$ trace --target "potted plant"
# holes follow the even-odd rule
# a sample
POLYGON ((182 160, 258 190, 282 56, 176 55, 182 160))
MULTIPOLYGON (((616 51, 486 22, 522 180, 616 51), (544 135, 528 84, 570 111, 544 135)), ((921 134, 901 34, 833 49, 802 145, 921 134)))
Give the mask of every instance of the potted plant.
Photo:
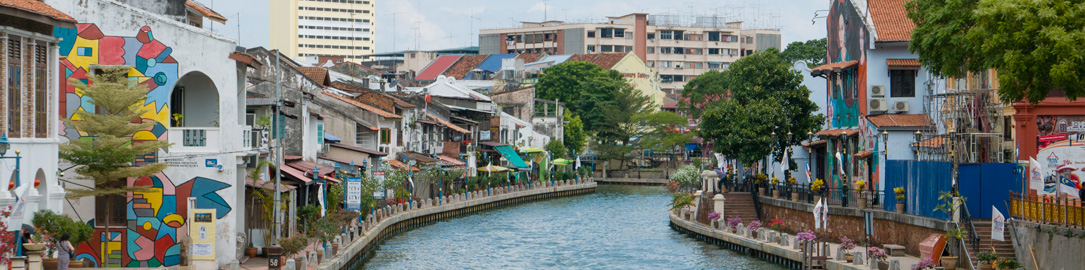
POLYGON ((779 178, 777 177, 772 177, 771 181, 770 179, 770 184, 773 188, 772 193, 772 198, 777 199, 779 198, 779 193, 780 193, 779 188, 777 188, 778 183, 779 185, 779 178))
POLYGON ((986 252, 981 252, 977 254, 978 260, 980 264, 980 270, 993 270, 998 259, 997 255, 993 253, 984 251, 986 252))
POLYGON ((757 237, 757 229, 761 228, 762 227, 762 223, 758 220, 752 220, 747 226, 747 228, 750 232, 750 237, 756 239, 757 237))
MULTIPOLYGON (((673 197, 671 205, 671 210, 677 213, 681 209, 685 207, 693 205, 694 198, 694 194, 678 192, 673 194, 673 197)), ((680 217, 685 219, 688 217, 680 217)))
MULTIPOLYGON (((789 176, 788 179, 787 183, 789 188, 794 186, 797 185, 797 179, 793 176, 789 176)), ((791 195, 791 200, 795 202, 799 201, 799 193, 792 190, 791 195)))
POLYGON ((809 230, 808 230, 804 232, 800 232, 796 234, 796 239, 800 244, 800 250, 804 252, 808 244, 813 243, 817 237, 815 233, 809 230))
POLYGON ((840 239, 841 242, 840 247, 845 253, 845 258, 848 263, 852 262, 854 258, 854 255, 850 251, 856 247, 856 245, 853 240, 852 240, 845 236, 840 239))
POLYGON ((764 186, 762 186, 762 183, 767 179, 767 175, 763 174, 759 174, 755 176, 755 185, 758 186, 759 195, 761 196, 765 196, 766 195, 766 191, 764 186))
POLYGON ((1015 270, 1021 268, 1022 266, 1019 262, 1014 259, 1010 258, 1000 258, 999 260, 998 258, 997 268, 999 269, 1010 270, 1015 270))
POLYGON ((721 216, 722 215, 718 212, 713 212, 709 213, 708 217, 711 223, 712 222, 716 222, 717 225, 713 225, 714 227, 718 226, 718 222, 721 216))
POLYGON ((870 260, 878 263, 879 269, 884 270, 888 270, 889 266, 886 260, 888 258, 888 254, 882 249, 877 247, 868 247, 867 250, 867 256, 870 260))
POLYGON ((738 224, 741 223, 741 218, 737 216, 733 216, 733 217, 727 219, 727 224, 730 229, 730 232, 737 233, 738 224))
POLYGON ((279 244, 283 250, 283 254, 281 262, 283 262, 287 259, 295 255, 309 245, 309 240, 307 236, 303 234, 299 234, 292 237, 279 239, 279 244))
MULTIPOLYGON (((76 247, 80 244, 87 241, 93 233, 93 229, 88 224, 76 221, 66 215, 58 214, 49 210, 41 210, 33 214, 32 222, 37 229, 37 240, 34 242, 45 243, 47 250, 44 254, 43 264, 45 269, 56 269, 58 261, 57 254, 58 247, 57 242, 63 233, 68 233, 70 237, 68 240, 72 246, 76 247)), ((68 265, 71 267, 82 267, 82 261, 73 261, 68 265)))
POLYGON ((815 202, 820 201, 821 197, 820 194, 823 188, 825 183, 823 179, 817 178, 812 184, 811 182, 810 189, 812 193, 813 193, 815 198, 815 202))
POLYGON ((906 190, 902 187, 897 187, 893 189, 896 196, 897 201, 896 204, 896 213, 901 214, 903 214, 905 210, 904 208, 905 206, 904 202, 906 198, 906 190))
POLYGON ((921 270, 934 269, 934 263, 932 258, 928 257, 926 257, 918 263, 914 265, 913 264, 912 270, 921 270))
MULTIPOLYGON (((948 216, 953 216, 956 211, 960 206, 957 202, 959 199, 961 204, 967 199, 964 197, 956 197, 952 192, 941 191, 938 199, 942 201, 943 203, 936 206, 934 210, 945 214, 948 216)), ((967 231, 963 230, 959 225, 951 228, 946 231, 947 242, 947 246, 957 246, 957 243, 963 239, 967 235, 967 231)), ((953 270, 957 269, 960 258, 956 256, 942 256, 940 259, 940 265, 944 267, 948 270, 953 270)), ((948 255, 957 255, 947 249, 944 252, 948 255)))
POLYGON ((858 208, 862 209, 866 208, 867 204, 867 199, 865 195, 866 180, 860 179, 860 180, 856 182, 856 189, 855 189, 858 196, 857 200, 858 208))
POLYGON ((786 229, 781 219, 779 218, 772 218, 768 224, 769 228, 775 231, 782 232, 786 229))

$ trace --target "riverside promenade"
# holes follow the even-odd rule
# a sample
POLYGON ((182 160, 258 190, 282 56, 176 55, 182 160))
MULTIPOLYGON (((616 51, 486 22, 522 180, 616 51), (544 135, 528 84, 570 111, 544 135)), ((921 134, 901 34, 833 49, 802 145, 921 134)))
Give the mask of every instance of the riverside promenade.
MULTIPOLYGON (((769 229, 760 230, 758 238, 753 238, 719 229, 709 225, 686 219, 679 216, 687 216, 684 210, 679 213, 668 210, 672 228, 679 231, 692 235, 700 240, 709 242, 751 255, 793 269, 801 269, 804 260, 803 254, 794 243, 796 239, 794 235, 785 235, 772 240, 767 239, 774 233, 769 229), (780 238, 787 238, 786 245, 781 245, 780 238)), ((863 264, 850 263, 845 260, 835 260, 839 244, 829 243, 830 259, 825 261, 825 269, 834 270, 854 270, 879 269, 875 266, 871 267, 868 260, 863 264)), ((920 262, 919 258, 908 256, 889 257, 891 268, 894 260, 900 265, 899 269, 910 269, 912 265, 920 262)), ((865 248, 860 246, 851 251, 862 253, 862 258, 867 259, 865 248)))
POLYGON ((666 184, 668 181, 667 179, 659 178, 606 178, 602 179, 597 179, 596 182, 603 184, 635 185, 661 186, 666 184))
POLYGON ((320 263, 308 263, 307 269, 329 270, 346 269, 360 269, 371 252, 382 240, 399 232, 433 223, 441 220, 484 210, 543 199, 562 197, 594 192, 597 183, 589 180, 577 183, 573 181, 564 181, 553 184, 547 183, 529 188, 524 185, 494 188, 492 194, 487 195, 485 191, 471 192, 446 196, 443 202, 425 199, 412 206, 404 204, 392 206, 379 210, 362 225, 354 230, 364 232, 351 241, 349 233, 342 236, 343 242, 338 252, 329 255, 327 259, 318 259, 320 263))

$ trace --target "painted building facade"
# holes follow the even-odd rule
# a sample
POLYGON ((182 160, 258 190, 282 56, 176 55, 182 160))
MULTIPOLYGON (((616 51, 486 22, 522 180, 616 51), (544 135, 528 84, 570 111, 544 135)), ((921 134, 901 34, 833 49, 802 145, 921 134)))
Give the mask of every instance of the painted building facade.
MULTIPOLYGON (((242 158, 246 149, 242 142, 244 91, 237 91, 244 78, 245 66, 229 58, 235 47, 234 41, 175 18, 110 0, 69 1, 49 0, 49 4, 73 16, 79 23, 73 28, 56 28, 55 36, 63 40, 59 43, 59 68, 63 73, 58 80, 61 94, 57 103, 60 117, 78 121, 73 113, 80 110, 91 112, 95 108, 68 80, 87 80, 87 74, 102 66, 130 67, 129 79, 148 88, 148 98, 143 106, 148 112, 142 116, 142 121, 156 123, 152 128, 136 133, 132 139, 134 143, 151 140, 168 141, 173 146, 137 158, 136 164, 159 162, 168 164, 169 168, 156 175, 128 180, 129 186, 150 186, 150 192, 135 192, 126 197, 110 198, 85 198, 71 202, 73 212, 94 226, 97 234, 88 242, 77 247, 76 259, 88 259, 98 267, 154 267, 181 264, 181 240, 186 237, 198 237, 214 243, 212 250, 203 249, 215 260, 193 261, 195 265, 218 267, 237 259, 237 242, 240 224, 244 224, 244 209, 236 204, 243 198, 244 172, 242 158), (190 235, 191 207, 216 210, 213 218, 215 226, 213 235, 190 235), (124 207, 103 210, 105 200, 120 200, 113 203, 124 207), (102 212, 115 212, 108 228, 102 212)), ((60 125, 58 132, 65 140, 87 139, 91 134, 60 125)), ((92 186, 94 182, 73 176, 68 180, 75 184, 92 186)))

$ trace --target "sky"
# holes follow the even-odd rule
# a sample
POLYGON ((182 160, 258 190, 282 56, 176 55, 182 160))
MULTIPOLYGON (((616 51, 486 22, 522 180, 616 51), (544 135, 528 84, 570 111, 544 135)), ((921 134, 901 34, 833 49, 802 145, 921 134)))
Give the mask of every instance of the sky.
MULTIPOLYGON (((781 29, 783 46, 793 41, 801 41, 826 37, 824 17, 814 21, 815 13, 824 16, 832 0, 555 0, 533 1, 505 0, 374 0, 376 5, 376 52, 385 52, 412 49, 427 50, 478 45, 477 32, 481 29, 508 28, 518 27, 521 21, 563 20, 569 22, 602 22, 609 16, 619 16, 637 12, 655 14, 700 15, 716 15, 741 18, 749 24, 774 25, 781 29)), ((213 31, 239 41, 239 46, 250 47, 267 46, 269 42, 269 0, 199 0, 227 18, 227 24, 214 23, 213 31)))

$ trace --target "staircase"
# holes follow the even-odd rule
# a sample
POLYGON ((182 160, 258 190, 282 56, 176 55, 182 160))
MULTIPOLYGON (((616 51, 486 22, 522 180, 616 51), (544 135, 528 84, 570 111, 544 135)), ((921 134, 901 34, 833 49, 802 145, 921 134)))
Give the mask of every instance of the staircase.
POLYGON ((999 241, 991 239, 991 219, 972 219, 977 234, 980 238, 978 249, 973 249, 973 247, 969 247, 969 254, 971 255, 973 264, 979 267, 978 256, 978 252, 991 252, 993 246, 994 251, 999 258, 1006 257, 1016 259, 1010 233, 1012 232, 1008 227, 1005 229, 1003 237, 1006 241, 999 241))
POLYGON ((737 216, 741 218, 743 224, 749 224, 750 221, 754 220, 758 220, 758 216, 751 193, 747 192, 731 192, 727 193, 723 193, 724 197, 724 214, 719 223, 726 224, 726 219, 735 216, 737 216))

